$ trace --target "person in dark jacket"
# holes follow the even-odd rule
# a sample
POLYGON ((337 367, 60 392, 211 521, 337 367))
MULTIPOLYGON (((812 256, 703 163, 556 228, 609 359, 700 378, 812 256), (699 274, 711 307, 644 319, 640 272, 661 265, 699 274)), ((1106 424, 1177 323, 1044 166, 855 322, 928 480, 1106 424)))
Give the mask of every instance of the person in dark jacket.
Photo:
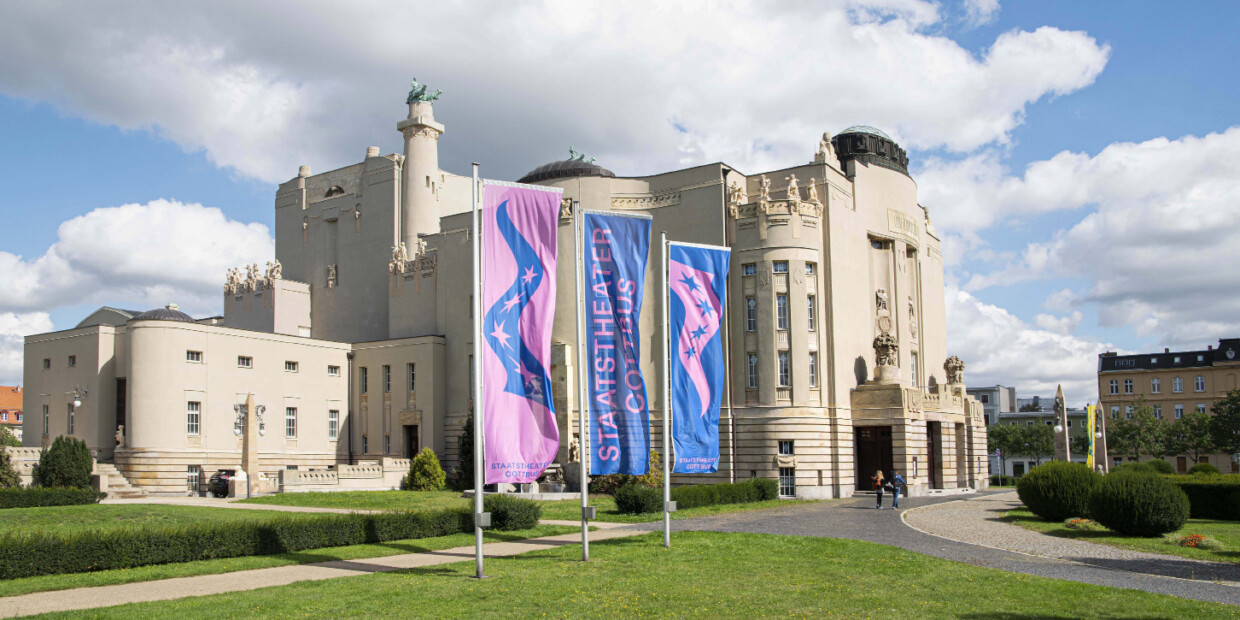
POLYGON ((882 504, 885 481, 883 472, 879 469, 872 478, 874 488, 876 492, 876 496, 877 500, 876 505, 876 509, 883 509, 882 504))
POLYGON ((891 491, 893 499, 892 508, 894 509, 898 509, 898 501, 902 488, 906 483, 898 471, 893 470, 893 474, 890 480, 891 491))

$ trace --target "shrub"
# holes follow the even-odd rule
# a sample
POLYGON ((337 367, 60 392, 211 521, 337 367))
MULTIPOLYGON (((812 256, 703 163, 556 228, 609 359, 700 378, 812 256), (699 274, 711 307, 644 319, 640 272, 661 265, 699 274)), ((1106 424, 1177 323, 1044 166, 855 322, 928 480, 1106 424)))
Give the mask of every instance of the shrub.
POLYGON ((90 488, 93 464, 91 455, 84 441, 59 435, 50 448, 41 452, 39 461, 33 472, 33 477, 36 484, 45 487, 67 487, 90 488))
POLYGON ((650 454, 647 474, 640 475, 610 474, 592 477, 588 487, 590 494, 601 494, 614 495, 619 488, 631 484, 635 484, 652 488, 661 488, 663 484, 662 457, 657 451, 651 449, 650 454))
POLYGON ((484 496, 484 510, 491 513, 492 529, 505 530, 516 530, 533 528, 537 525, 541 516, 541 506, 535 501, 501 494, 484 496))
POLYGON ((1082 517, 1090 515, 1088 511, 1090 494, 1099 482, 1101 476, 1081 463, 1052 462, 1035 467, 1017 483, 1017 492, 1022 502, 1034 513, 1043 519, 1050 521, 1062 521, 1070 517, 1082 517))
POLYGON ((638 514, 660 512, 663 506, 663 497, 662 490, 635 484, 627 484, 616 490, 614 496, 617 508, 622 514, 638 514))
POLYGON ((1187 473, 1191 475, 1194 474, 1220 474, 1219 470, 1211 464, 1207 463, 1199 463, 1190 468, 1187 473))
POLYGON ((0 489, 16 488, 20 486, 20 476, 11 463, 11 457, 7 450, 0 446, 0 489))
POLYGON ((1158 473, 1174 475, 1178 473, 1170 463, 1161 459, 1154 459, 1147 462, 1148 466, 1158 473))
POLYGON ((1150 537, 1175 531, 1182 527, 1189 515, 1189 500, 1186 494, 1168 479, 1155 475, 1127 472, 1108 474, 1096 487, 1089 500, 1089 508, 1092 518, 1108 528, 1122 534, 1150 537))
POLYGON ((1146 462, 1128 462, 1111 468, 1110 473, 1118 473, 1123 472, 1134 473, 1155 474, 1160 473, 1152 466, 1146 462))
POLYGON ((0 426, 0 446, 15 447, 21 447, 21 441, 5 426, 0 426))
POLYGON ((317 548, 441 536, 472 530, 471 514, 458 510, 441 510, 432 512, 399 512, 285 516, 263 521, 205 522, 170 528, 125 528, 105 531, 91 530, 65 535, 36 532, 19 532, 0 535, 0 579, 52 574, 73 573, 222 558, 276 554, 317 548))
POLYGON ((1189 476, 1177 477, 1169 479, 1188 495, 1190 506, 1190 517, 1197 519, 1212 519, 1240 521, 1240 475, 1218 475, 1196 474, 1189 476))
POLYGON ((29 487, 0 489, 0 509, 11 508, 75 505, 96 503, 107 494, 97 492, 90 488, 85 489, 72 487, 29 487))
POLYGON ((436 455, 430 448, 426 447, 412 459, 409 472, 402 482, 402 489, 414 491, 436 491, 444 489, 446 480, 446 475, 436 455))
POLYGON ((992 475, 990 478, 990 486, 1014 486, 1018 483, 1020 479, 1019 477, 1004 475, 992 475))
POLYGON ((474 417, 472 412, 467 416, 462 433, 458 440, 459 469, 454 467, 455 473, 453 483, 455 490, 462 491, 474 488, 475 481, 474 458, 474 417))

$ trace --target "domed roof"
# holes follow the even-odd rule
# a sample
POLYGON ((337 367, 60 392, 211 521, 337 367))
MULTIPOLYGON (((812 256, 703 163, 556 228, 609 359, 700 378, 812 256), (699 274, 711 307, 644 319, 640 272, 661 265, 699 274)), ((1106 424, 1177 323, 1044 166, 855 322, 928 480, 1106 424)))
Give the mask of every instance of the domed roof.
POLYGON ((131 320, 135 321, 140 320, 160 320, 190 322, 194 322, 193 318, 187 314, 181 312, 176 304, 170 304, 165 307, 149 310, 137 315, 131 320))
POLYGON ((894 142, 894 141, 891 137, 881 130, 868 125, 853 125, 839 132, 841 134, 857 133, 873 135, 894 142))
POLYGON ((571 148, 569 159, 547 163, 532 170, 517 181, 521 183, 534 183, 554 179, 586 176, 615 177, 614 173, 594 163, 592 157, 588 160, 582 155, 578 154, 571 148))

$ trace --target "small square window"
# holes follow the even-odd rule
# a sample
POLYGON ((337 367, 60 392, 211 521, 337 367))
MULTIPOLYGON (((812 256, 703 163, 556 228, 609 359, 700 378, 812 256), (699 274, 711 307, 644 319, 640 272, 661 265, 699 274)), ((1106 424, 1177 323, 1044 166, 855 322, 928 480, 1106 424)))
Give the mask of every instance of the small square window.
POLYGON ((805 275, 815 275, 816 271, 816 263, 810 262, 805 262, 805 275))
POLYGON ((1204 355, 1198 355, 1197 357, 1197 361, 1200 362, 1204 361, 1204 355))
POLYGON ((742 266, 742 272, 743 276, 752 276, 756 275, 756 263, 749 263, 742 266))
POLYGON ((329 365, 327 368, 327 372, 329 376, 340 376, 340 366, 336 365, 329 365))
POLYGON ((42 361, 42 365, 43 369, 50 369, 51 365, 51 363, 50 358, 44 358, 42 361))
POLYGON ((298 372, 299 368, 299 363, 295 361, 285 361, 284 367, 286 372, 298 372))
POLYGON ((76 356, 74 355, 69 355, 67 359, 67 366, 70 367, 75 367, 76 365, 76 356))
POLYGON ((186 355, 186 361, 190 363, 201 363, 203 358, 201 351, 197 351, 187 350, 186 355))
POLYGON ((790 440, 782 440, 778 442, 779 455, 794 455, 794 441, 790 440))
POLYGON ((1174 359, 1174 363, 1178 364, 1181 363, 1181 359, 1183 359, 1179 356, 1175 356, 1174 359))
POLYGON ((773 263, 773 273, 788 273, 788 261, 777 261, 773 263))
POLYGON ((237 361, 238 367, 243 368, 253 368, 253 362, 252 357, 246 356, 238 356, 237 361))

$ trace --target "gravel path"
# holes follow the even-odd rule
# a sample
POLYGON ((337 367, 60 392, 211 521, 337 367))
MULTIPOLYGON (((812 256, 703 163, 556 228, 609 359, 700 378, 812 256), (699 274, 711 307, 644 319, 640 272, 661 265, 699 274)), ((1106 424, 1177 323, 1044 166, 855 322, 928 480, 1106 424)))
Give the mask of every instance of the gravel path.
POLYGON ((907 511, 903 516, 908 525, 925 533, 964 543, 991 547, 1035 556, 1065 560, 1097 566, 1116 568, 1141 573, 1240 585, 1240 565, 1227 563, 1205 561, 1131 550, 1040 533, 1003 521, 1002 514, 1023 505, 1013 491, 964 501, 944 503, 907 511))

